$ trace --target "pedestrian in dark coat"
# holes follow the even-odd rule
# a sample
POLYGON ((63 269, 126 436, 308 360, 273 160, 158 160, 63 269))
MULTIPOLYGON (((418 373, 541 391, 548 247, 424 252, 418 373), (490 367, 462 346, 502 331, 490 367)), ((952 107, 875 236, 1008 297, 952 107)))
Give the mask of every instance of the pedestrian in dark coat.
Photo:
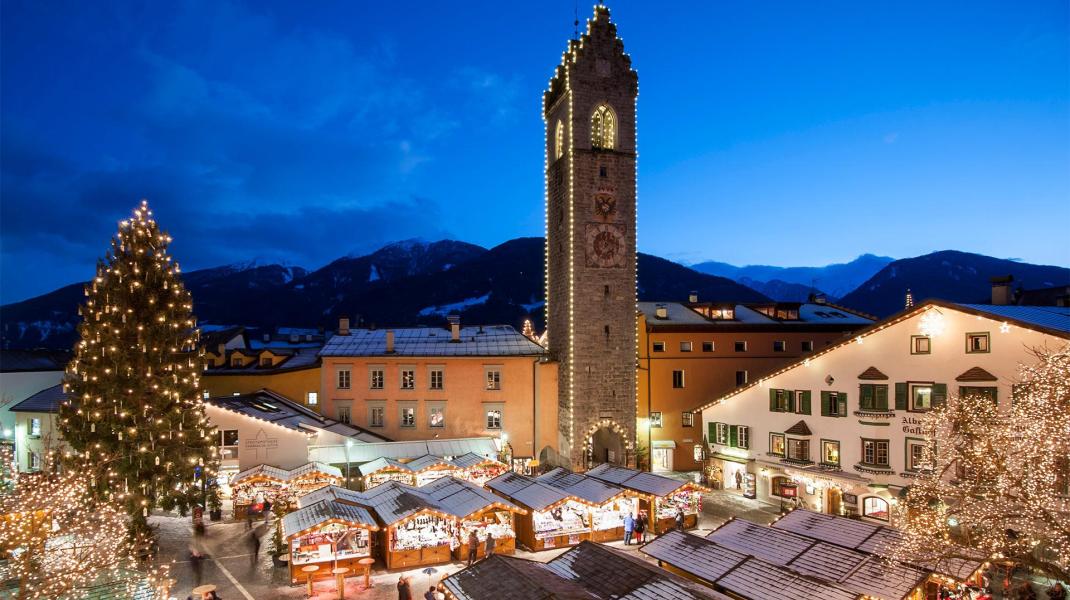
POLYGON ((644 543, 644 536, 647 523, 646 520, 646 513, 641 511, 634 527, 637 540, 637 543, 641 544, 644 543))
POLYGON ((675 516, 675 526, 677 530, 684 531, 684 526, 685 516, 682 510, 679 507, 675 516))
POLYGON ((405 576, 400 576, 397 586, 398 594, 398 600, 413 600, 411 591, 411 587, 409 582, 409 578, 405 576))
POLYGON ((479 543, 478 536, 474 530, 470 532, 468 543, 468 559, 467 566, 471 566, 476 561, 479 543))
POLYGON ((202 582, 203 564, 204 556, 196 549, 192 549, 190 555, 190 561, 191 569, 193 572, 195 581, 197 586, 200 586, 202 582))

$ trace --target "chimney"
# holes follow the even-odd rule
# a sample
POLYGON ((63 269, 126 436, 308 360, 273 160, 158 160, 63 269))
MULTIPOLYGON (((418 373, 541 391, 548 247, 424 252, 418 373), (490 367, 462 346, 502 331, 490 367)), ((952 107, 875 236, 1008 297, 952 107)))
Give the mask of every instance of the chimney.
POLYGON ((338 335, 346 336, 350 335, 350 322, 349 317, 345 316, 339 317, 338 335))
POLYGON ((1012 304, 1012 292, 1013 274, 1004 276, 992 277, 990 280, 992 286, 991 293, 991 304, 996 305, 1007 305, 1012 304))
POLYGON ((667 307, 663 305, 657 305, 655 313, 656 318, 661 319, 667 319, 667 307))
POLYGON ((385 338, 386 348, 385 350, 387 354, 393 354, 395 351, 395 331, 387 329, 385 334, 385 338))
POLYGON ((698 302, 698 292, 696 291, 693 291, 689 292, 689 303, 693 304, 697 304, 698 302))
POLYGON ((460 343, 460 316, 456 314, 446 316, 450 326, 451 336, 451 343, 460 343))

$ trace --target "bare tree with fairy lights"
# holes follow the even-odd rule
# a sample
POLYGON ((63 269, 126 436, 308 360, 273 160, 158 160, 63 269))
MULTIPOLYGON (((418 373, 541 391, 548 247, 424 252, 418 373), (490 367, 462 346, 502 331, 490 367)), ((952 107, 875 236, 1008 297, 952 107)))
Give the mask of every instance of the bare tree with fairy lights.
POLYGON ((80 338, 64 381, 68 399, 60 408, 60 431, 71 452, 66 453, 69 467, 106 458, 111 461, 105 473, 89 489, 98 498, 119 500, 131 517, 130 535, 151 534, 147 519, 150 509, 156 506, 185 513, 203 500, 205 478, 214 475, 217 465, 215 431, 207 420, 200 392, 201 361, 197 349, 198 336, 190 295, 181 282, 179 266, 167 252, 171 237, 159 229, 145 200, 133 212, 132 219, 121 221, 106 258, 98 263, 96 276, 85 288, 86 302, 81 308, 80 338))
POLYGON ((891 551, 893 559, 917 563, 981 557, 1007 561, 1062 581, 1070 581, 1070 385, 1070 346, 1057 350, 1036 350, 1037 363, 1020 367, 1009 408, 999 408, 990 396, 979 394, 954 396, 926 416, 927 440, 922 459, 925 468, 896 508, 904 537, 891 551))

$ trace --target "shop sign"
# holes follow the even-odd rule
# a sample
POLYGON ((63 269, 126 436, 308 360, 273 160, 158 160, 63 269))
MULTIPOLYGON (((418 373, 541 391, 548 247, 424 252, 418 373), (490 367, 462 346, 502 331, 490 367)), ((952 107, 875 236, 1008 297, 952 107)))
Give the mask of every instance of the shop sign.
POLYGON ((756 490, 756 476, 752 473, 747 473, 743 476, 745 480, 744 485, 744 497, 750 499, 756 499, 757 495, 756 490))
POLYGON ((792 483, 782 483, 780 487, 780 497, 791 498, 797 497, 797 492, 798 488, 796 484, 792 483))
POLYGON ((911 416, 902 417, 902 431, 905 433, 915 435, 924 435, 924 421, 918 418, 911 416))

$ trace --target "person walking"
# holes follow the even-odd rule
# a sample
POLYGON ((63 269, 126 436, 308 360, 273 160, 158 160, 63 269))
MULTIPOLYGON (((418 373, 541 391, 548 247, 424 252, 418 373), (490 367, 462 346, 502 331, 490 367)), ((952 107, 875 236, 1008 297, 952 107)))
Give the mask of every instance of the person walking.
POLYGON ((646 515, 645 511, 640 511, 639 516, 635 523, 634 528, 638 544, 643 544, 646 526, 646 515))
POLYGON ((635 520, 629 511, 625 516, 623 521, 624 531, 624 537, 625 545, 631 545, 632 538, 635 524, 635 520))
POLYGON ((678 507, 675 517, 675 528, 680 531, 684 531, 684 525, 685 517, 684 513, 682 509, 678 507))
POLYGON ((251 531, 249 535, 248 545, 249 545, 251 554, 250 557, 250 568, 255 568, 258 558, 259 551, 261 543, 260 540, 255 531, 251 531))
POLYGON ((190 563, 193 573, 196 586, 200 586, 202 582, 203 566, 203 562, 204 556, 195 548, 190 551, 190 563))
POLYGON ((489 558, 493 555, 495 551, 496 541, 492 534, 488 530, 485 545, 485 558, 489 558))
POLYGON ((409 578, 402 574, 397 584, 398 600, 413 600, 409 578))
POLYGON ((737 470, 735 473, 736 490, 742 490, 742 486, 743 478, 741 472, 737 470))
POLYGON ((476 560, 478 551, 479 539, 474 529, 470 533, 468 541, 468 559, 467 566, 471 566, 476 560))
POLYGON ((424 595, 424 600, 435 600, 435 589, 432 585, 424 595))

